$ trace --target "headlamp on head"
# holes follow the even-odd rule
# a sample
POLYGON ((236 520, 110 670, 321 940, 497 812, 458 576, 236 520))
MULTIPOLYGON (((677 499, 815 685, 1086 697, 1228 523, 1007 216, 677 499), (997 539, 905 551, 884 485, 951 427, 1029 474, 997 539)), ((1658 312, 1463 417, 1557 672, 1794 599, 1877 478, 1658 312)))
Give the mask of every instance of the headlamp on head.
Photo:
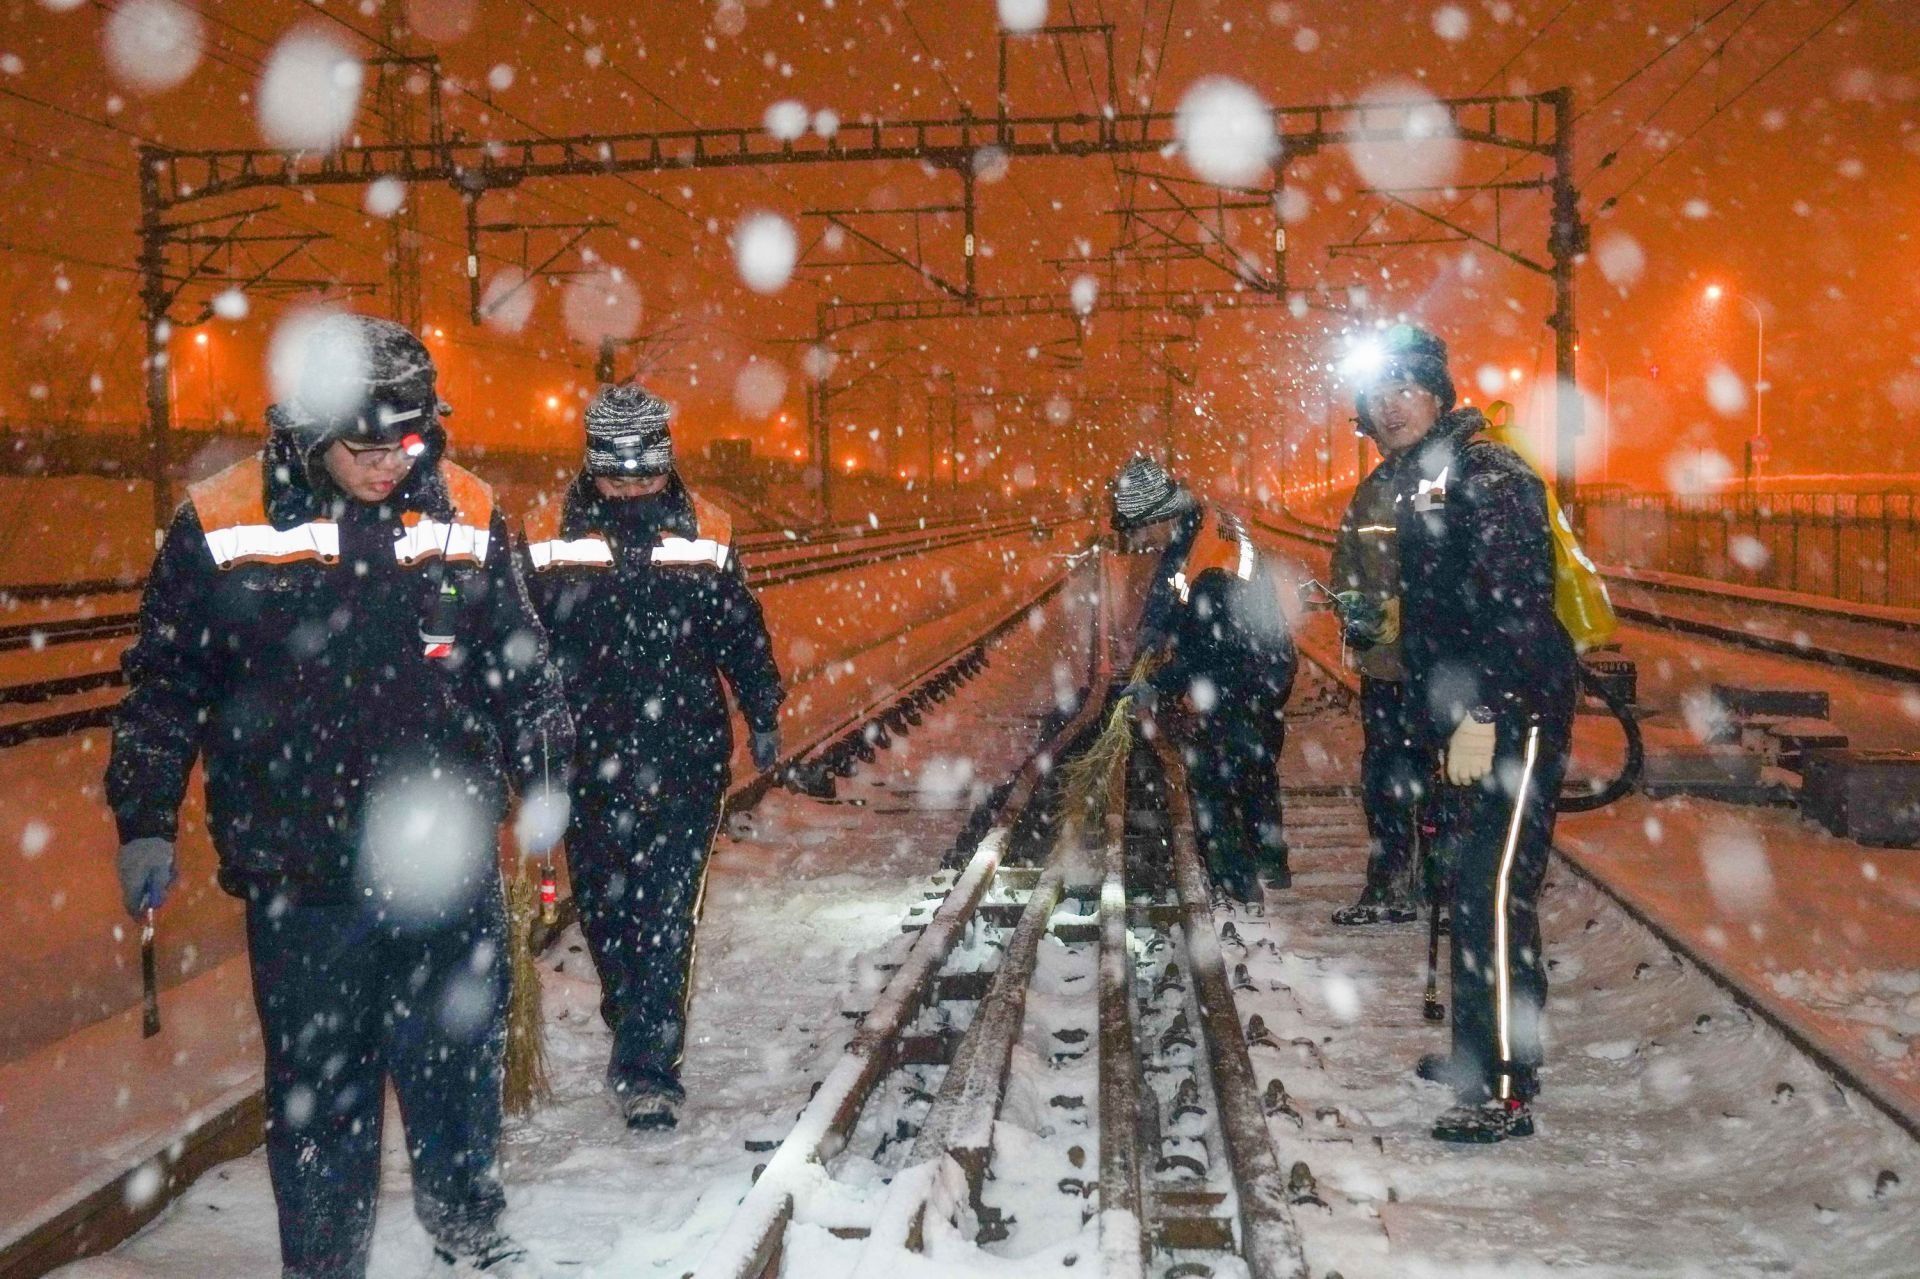
POLYGON ((1364 385, 1372 381, 1386 363, 1386 348, 1378 337, 1372 334, 1349 335, 1347 351, 1338 363, 1338 371, 1345 379, 1364 385))

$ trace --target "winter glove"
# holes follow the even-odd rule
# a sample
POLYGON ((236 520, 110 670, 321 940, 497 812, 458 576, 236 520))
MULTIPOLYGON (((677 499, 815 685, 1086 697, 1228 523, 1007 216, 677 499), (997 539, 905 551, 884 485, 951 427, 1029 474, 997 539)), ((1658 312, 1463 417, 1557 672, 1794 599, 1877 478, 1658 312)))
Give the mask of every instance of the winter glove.
POLYGON ((1125 686, 1121 693, 1122 698, 1131 698, 1133 710, 1138 714, 1150 715, 1155 711, 1159 691, 1146 679, 1136 679, 1125 686))
POLYGON ((757 730, 752 733, 750 745, 751 755, 755 765, 761 772, 771 769, 777 762, 781 752, 780 730, 776 727, 762 731, 757 730))
POLYGON ((1364 649, 1397 642, 1400 631, 1400 602, 1397 596, 1377 600, 1359 591, 1345 591, 1335 596, 1336 607, 1342 620, 1344 638, 1351 647, 1364 649))
POLYGON ((1454 730, 1444 754, 1444 769, 1447 782, 1457 786, 1466 786, 1479 782, 1492 770, 1496 738, 1495 725, 1489 722, 1482 722, 1469 715, 1454 730))
POLYGON ((570 798, 565 788, 542 783, 529 787, 523 794, 514 823, 514 836, 521 859, 546 859, 565 836, 570 819, 570 798))
POLYGON ((124 844, 117 854, 117 868, 123 895, 123 904, 130 915, 137 917, 148 909, 161 907, 178 877, 174 844, 165 838, 149 836, 135 839, 124 844))

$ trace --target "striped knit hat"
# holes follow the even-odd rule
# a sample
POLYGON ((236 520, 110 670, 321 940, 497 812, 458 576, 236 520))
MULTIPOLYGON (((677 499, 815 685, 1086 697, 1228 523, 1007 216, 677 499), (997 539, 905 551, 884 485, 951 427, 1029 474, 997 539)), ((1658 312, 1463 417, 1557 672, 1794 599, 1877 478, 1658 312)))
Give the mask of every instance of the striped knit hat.
POLYGON ((665 474, 673 469, 673 450, 669 427, 671 411, 666 402, 636 384, 604 385, 584 412, 587 439, 586 468, 590 474, 604 476, 640 476, 665 474))
POLYGON ((1133 457, 1114 482, 1112 488, 1114 527, 1121 529, 1135 528, 1171 517, 1186 509, 1186 496, 1174 478, 1154 459, 1141 453, 1133 457))

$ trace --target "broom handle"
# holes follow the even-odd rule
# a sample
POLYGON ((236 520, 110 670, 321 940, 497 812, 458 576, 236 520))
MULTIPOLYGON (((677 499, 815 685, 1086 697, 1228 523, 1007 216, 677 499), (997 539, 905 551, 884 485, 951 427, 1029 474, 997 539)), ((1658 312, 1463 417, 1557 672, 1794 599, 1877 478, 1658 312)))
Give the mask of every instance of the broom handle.
POLYGON ((142 977, 142 1038, 151 1038, 160 1033, 161 1027, 158 996, 154 911, 150 905, 144 912, 140 934, 142 977))
POLYGON ((1423 1016, 1430 1021, 1439 1021, 1445 1018, 1445 1009, 1438 996, 1437 979, 1440 928, 1441 886, 1432 843, 1425 837, 1424 806, 1416 806, 1414 823, 1417 854, 1427 889, 1429 920, 1425 986, 1423 997, 1423 1016))

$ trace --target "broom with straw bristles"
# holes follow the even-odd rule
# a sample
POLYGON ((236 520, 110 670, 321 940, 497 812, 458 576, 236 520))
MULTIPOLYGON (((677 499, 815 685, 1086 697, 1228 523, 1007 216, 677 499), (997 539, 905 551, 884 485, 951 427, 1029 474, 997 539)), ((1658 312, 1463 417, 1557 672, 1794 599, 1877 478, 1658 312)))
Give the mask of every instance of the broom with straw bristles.
POLYGON ((553 788, 543 733, 543 783, 538 791, 524 796, 513 824, 520 865, 506 892, 510 986, 503 1067, 502 1104, 507 1114, 524 1115, 552 1096, 546 1058, 540 978, 533 942, 533 932, 542 922, 545 870, 542 885, 537 886, 529 865, 537 854, 545 867, 550 867, 552 850, 564 835, 568 819, 567 792, 553 788))
MULTIPOLYGON (((1132 722, 1135 698, 1128 694, 1116 700, 1100 732, 1088 749, 1062 767, 1062 813, 1092 829, 1104 819, 1106 808, 1116 788, 1132 747, 1132 722)), ((1129 684, 1145 680, 1165 659, 1151 652, 1137 659, 1129 675, 1129 684)))
POLYGON ((538 921, 538 891, 524 865, 508 886, 507 901, 510 989, 503 1068, 502 1107, 510 1115, 525 1115, 552 1096, 546 1058, 540 977, 532 943, 532 932, 538 921))

